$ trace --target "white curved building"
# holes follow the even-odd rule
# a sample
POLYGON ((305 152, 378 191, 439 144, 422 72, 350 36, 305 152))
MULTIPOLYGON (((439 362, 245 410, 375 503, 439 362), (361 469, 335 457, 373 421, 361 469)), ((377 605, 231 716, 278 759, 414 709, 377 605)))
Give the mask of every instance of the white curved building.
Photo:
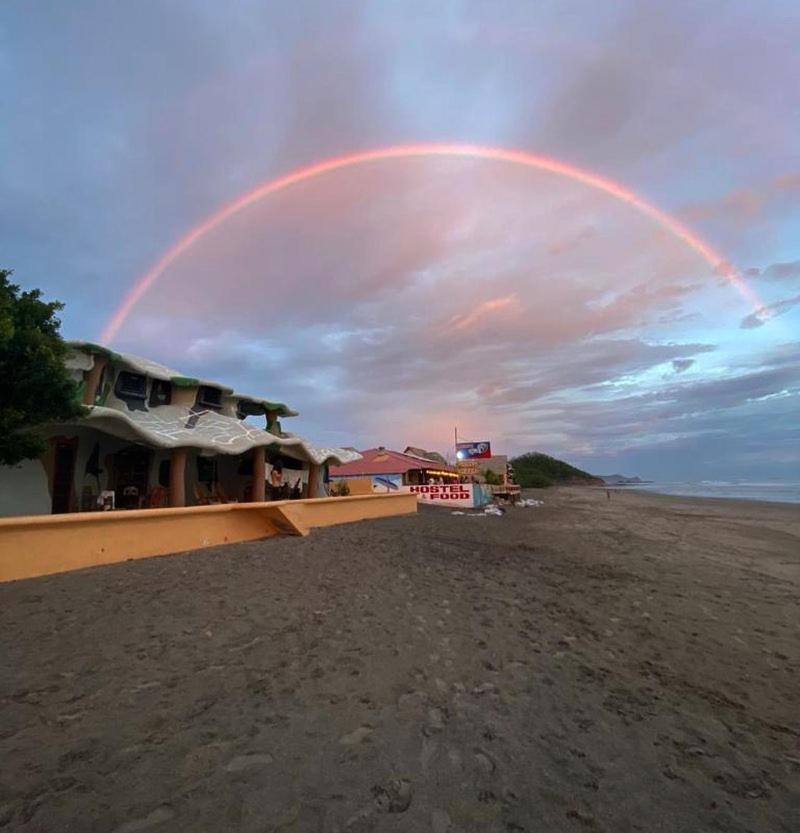
POLYGON ((43 430, 49 447, 41 459, 0 469, 0 515, 40 514, 96 510, 100 507, 135 508, 323 496, 326 467, 356 461, 361 455, 349 449, 315 447, 303 438, 283 431, 280 419, 298 415, 285 404, 243 394, 213 381, 188 377, 159 364, 132 355, 117 353, 90 342, 70 342, 71 351, 67 361, 89 413, 80 420, 46 426, 43 430), (263 425, 254 424, 254 418, 263 418, 263 425))

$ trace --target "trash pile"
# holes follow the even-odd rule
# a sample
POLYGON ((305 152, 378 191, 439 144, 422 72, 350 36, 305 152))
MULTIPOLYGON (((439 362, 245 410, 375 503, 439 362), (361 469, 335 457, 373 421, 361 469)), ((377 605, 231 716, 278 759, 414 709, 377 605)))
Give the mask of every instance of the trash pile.
MULTIPOLYGON (((491 504, 484 508, 483 512, 466 512, 459 510, 452 511, 451 515, 465 515, 475 517, 498 516, 503 516, 507 511, 496 504, 491 504)), ((533 499, 521 499, 514 505, 524 507, 536 507, 544 505, 544 501, 533 499)))

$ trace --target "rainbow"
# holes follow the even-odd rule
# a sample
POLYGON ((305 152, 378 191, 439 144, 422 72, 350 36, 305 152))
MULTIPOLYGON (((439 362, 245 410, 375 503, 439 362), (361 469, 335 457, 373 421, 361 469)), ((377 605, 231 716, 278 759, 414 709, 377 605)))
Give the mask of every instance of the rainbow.
POLYGON ((716 273, 726 278, 754 309, 763 306, 762 301, 727 260, 684 224, 621 184, 595 173, 550 157, 523 151, 490 146, 446 143, 424 143, 392 146, 342 155, 303 167, 262 183, 219 208, 179 239, 142 275, 137 279, 107 323, 100 337, 101 342, 110 344, 135 306, 170 265, 207 233, 241 211, 267 197, 304 181, 342 169, 378 161, 440 156, 484 159, 520 165, 562 176, 605 193, 625 203, 653 221, 678 240, 692 249, 708 263, 716 273))

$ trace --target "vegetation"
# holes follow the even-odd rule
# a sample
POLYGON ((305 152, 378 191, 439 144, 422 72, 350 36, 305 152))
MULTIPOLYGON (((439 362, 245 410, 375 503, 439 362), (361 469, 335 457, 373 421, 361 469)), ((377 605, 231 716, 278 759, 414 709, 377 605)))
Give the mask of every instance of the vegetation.
POLYGON ((485 481, 487 485, 503 485, 503 477, 499 474, 487 468, 484 472, 485 481))
POLYGON ((60 322, 56 314, 63 306, 60 302, 43 302, 40 290, 23 291, 10 281, 11 271, 0 269, 0 465, 13 465, 23 460, 37 457, 45 451, 45 443, 35 429, 46 423, 73 419, 84 414, 86 409, 79 403, 78 386, 70 377, 64 363, 68 349, 59 332, 60 322))
POLYGON ((510 460, 515 480, 522 488, 545 488, 557 485, 603 485, 603 480, 557 459, 538 452, 532 452, 510 460))
POLYGON ((330 492, 331 496, 346 496, 350 495, 350 489, 348 483, 344 480, 340 481, 332 481, 330 488, 330 492))

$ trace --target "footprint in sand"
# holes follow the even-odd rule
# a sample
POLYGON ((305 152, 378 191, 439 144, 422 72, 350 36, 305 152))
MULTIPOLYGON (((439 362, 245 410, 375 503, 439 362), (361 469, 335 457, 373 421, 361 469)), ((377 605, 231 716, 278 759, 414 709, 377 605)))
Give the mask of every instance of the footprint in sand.
POLYGON ((271 755, 264 753, 252 753, 238 756, 232 759, 225 768, 226 772, 233 773, 238 773, 250 769, 266 765, 272 763, 273 759, 271 755))
POLYGON ((137 833, 140 831, 146 830, 173 818, 175 814, 173 810, 166 806, 162 806, 155 809, 145 817, 138 819, 126 822, 114 829, 113 833, 137 833))
POLYGON ((360 744, 370 737, 374 730, 370 727, 365 725, 359 727, 350 733, 343 736, 339 739, 340 744, 347 746, 352 746, 360 744))
POLYGON ((434 810, 431 816, 431 826, 433 833, 446 833, 452 828, 452 822, 447 812, 443 810, 434 810))
POLYGON ((474 756, 477 763, 481 770, 488 774, 494 773, 496 769, 496 763, 491 755, 483 749, 477 749, 474 756))

